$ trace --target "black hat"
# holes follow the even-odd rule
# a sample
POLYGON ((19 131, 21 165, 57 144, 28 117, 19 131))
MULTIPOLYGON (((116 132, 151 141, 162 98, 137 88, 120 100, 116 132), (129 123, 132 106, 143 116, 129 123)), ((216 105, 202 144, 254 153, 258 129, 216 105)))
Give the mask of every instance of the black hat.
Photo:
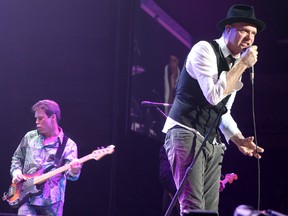
POLYGON ((266 24, 262 21, 256 18, 255 15, 253 6, 246 5, 240 4, 236 4, 238 5, 234 5, 228 10, 227 17, 224 19, 223 19, 217 24, 218 28, 220 31, 224 31, 225 26, 230 24, 242 22, 244 23, 248 23, 256 26, 256 27, 259 33, 260 32, 265 29, 266 24))

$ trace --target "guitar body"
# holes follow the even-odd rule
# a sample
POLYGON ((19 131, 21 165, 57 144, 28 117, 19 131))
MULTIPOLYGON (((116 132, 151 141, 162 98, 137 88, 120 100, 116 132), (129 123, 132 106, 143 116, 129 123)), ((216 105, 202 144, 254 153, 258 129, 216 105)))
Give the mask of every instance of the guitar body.
POLYGON ((220 180, 220 186, 219 191, 222 192, 224 190, 225 186, 225 184, 229 182, 231 184, 233 181, 238 179, 238 178, 237 174, 231 173, 227 174, 226 174, 224 179, 222 180, 220 180))
POLYGON ((25 174, 26 175, 23 174, 27 179, 16 184, 14 183, 11 184, 8 191, 7 196, 7 201, 11 207, 16 208, 20 207, 24 202, 26 202, 29 197, 33 195, 38 195, 41 193, 41 189, 38 188, 37 185, 34 184, 34 178, 40 175, 44 172, 44 169, 42 169, 31 175, 25 174))

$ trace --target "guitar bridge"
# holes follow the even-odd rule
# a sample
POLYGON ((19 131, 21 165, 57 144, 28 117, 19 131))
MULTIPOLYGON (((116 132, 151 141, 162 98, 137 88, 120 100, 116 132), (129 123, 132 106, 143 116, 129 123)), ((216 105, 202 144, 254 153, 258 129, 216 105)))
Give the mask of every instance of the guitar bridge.
POLYGON ((4 192, 3 195, 2 200, 5 201, 10 198, 12 196, 9 197, 8 193, 6 192, 4 192))
POLYGON ((16 192, 16 188, 14 186, 10 186, 8 192, 4 192, 3 195, 2 200, 5 201, 8 199, 9 199, 14 196, 15 192, 16 192))

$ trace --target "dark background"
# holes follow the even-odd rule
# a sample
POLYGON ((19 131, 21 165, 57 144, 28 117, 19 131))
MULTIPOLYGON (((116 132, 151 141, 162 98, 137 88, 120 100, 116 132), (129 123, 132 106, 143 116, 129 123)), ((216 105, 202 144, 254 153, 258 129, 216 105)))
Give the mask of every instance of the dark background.
MULTIPOLYGON (((0 129, 1 151, 0 155, 1 170, 0 191, 7 192, 11 179, 9 173, 11 156, 22 138, 27 131, 34 128, 34 118, 30 107, 40 99, 48 98, 58 101, 62 109, 62 126, 66 134, 79 144, 79 158, 90 153, 98 147, 113 144, 117 147, 112 155, 106 156, 99 161, 88 161, 84 166, 80 179, 76 182, 69 182, 67 188, 64 215, 123 215, 130 216, 143 215, 151 216, 161 215, 161 199, 162 189, 158 179, 158 151, 163 142, 129 130, 130 101, 134 84, 129 72, 134 61, 133 55, 136 24, 140 25, 142 32, 142 59, 148 67, 146 78, 141 83, 143 87, 140 100, 158 99, 150 91, 162 92, 162 71, 169 55, 174 52, 178 55, 182 64, 186 55, 187 48, 180 44, 149 16, 139 9, 139 1, 104 0, 20 1, 0 1, 0 108, 1 124, 0 129), (137 24, 139 15, 144 23, 137 24)), ((287 69, 285 60, 288 46, 287 13, 288 5, 285 1, 275 0, 273 1, 240 1, 255 6, 256 16, 267 23, 267 30, 258 35, 255 44, 259 45, 259 59, 255 69, 255 107, 258 144, 266 149, 261 160, 261 209, 271 209, 288 214, 286 143, 287 117, 286 113, 287 69)), ((216 23, 226 16, 227 9, 238 1, 201 1, 183 0, 171 1, 154 1, 191 34, 193 44, 202 39, 212 40, 221 36, 216 27, 216 23)), ((233 172, 238 174, 239 179, 228 186, 221 195, 220 212, 225 216, 232 215, 233 211, 240 203, 257 207, 258 196, 257 160, 241 155, 232 144, 226 152, 223 168, 224 173, 233 172)), ((245 135, 253 135, 251 86, 248 74, 243 77, 246 86, 239 93, 233 112, 234 117, 245 135)), ((11 209, 7 203, 0 202, 0 212, 15 213, 17 209, 11 209)))

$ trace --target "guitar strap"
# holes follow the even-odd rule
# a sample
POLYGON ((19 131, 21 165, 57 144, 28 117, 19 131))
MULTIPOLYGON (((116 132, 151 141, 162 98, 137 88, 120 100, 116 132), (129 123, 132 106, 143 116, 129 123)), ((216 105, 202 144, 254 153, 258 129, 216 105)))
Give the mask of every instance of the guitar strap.
POLYGON ((62 144, 59 138, 59 144, 55 157, 54 161, 54 165, 55 167, 59 167, 60 166, 61 158, 67 142, 68 138, 68 137, 64 135, 62 144))

